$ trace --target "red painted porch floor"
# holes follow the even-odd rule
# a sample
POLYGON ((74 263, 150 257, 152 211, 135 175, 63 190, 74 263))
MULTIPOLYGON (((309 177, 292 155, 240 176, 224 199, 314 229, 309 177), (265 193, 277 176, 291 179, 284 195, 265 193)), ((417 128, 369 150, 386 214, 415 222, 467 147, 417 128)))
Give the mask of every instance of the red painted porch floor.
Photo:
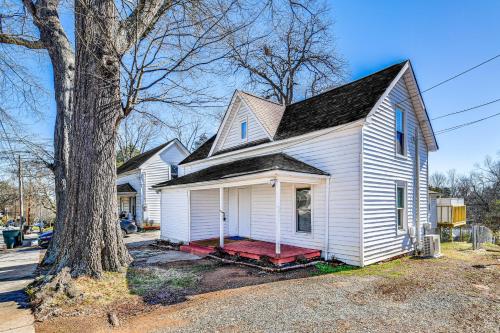
MULTIPOLYGON (((224 249, 228 254, 256 260, 260 260, 264 257, 268 258, 273 263, 279 265, 296 261, 299 257, 309 259, 318 257, 322 254, 320 250, 306 248, 283 244, 281 246, 281 254, 276 256, 275 249, 275 243, 255 240, 236 240, 226 239, 224 249)), ((195 254, 206 254, 213 253, 218 243, 218 239, 213 239, 207 240, 192 242, 189 245, 181 246, 181 251, 188 252, 195 254)))

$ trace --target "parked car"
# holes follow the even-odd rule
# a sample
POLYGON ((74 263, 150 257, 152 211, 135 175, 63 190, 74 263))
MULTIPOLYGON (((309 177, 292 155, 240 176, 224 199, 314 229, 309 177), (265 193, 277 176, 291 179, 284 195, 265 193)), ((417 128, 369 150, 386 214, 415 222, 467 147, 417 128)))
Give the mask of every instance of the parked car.
POLYGON ((48 248, 48 247, 53 235, 53 231, 52 230, 47 232, 41 233, 38 237, 38 245, 43 248, 48 248))
MULTIPOLYGON (((133 221, 125 220, 120 220, 120 227, 122 231, 123 236, 125 237, 125 235, 138 232, 137 231, 137 227, 133 221)), ((38 237, 38 245, 43 248, 48 248, 48 247, 53 235, 53 231, 52 230, 47 232, 41 233, 38 237)))
POLYGON ((120 227, 122 231, 122 233, 124 237, 128 234, 135 233, 137 232, 137 228, 136 224, 132 221, 127 219, 123 219, 121 220, 120 221, 120 227))

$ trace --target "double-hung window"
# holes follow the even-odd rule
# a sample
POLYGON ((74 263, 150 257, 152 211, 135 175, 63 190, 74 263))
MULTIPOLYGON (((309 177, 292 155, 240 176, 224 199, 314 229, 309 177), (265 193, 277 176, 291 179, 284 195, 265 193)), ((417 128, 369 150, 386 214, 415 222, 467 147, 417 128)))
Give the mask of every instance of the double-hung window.
POLYGON ((247 139, 247 121, 245 120, 241 122, 241 139, 242 141, 247 139))
POLYGON ((396 215, 397 229, 400 230, 404 230, 405 228, 405 221, 406 199, 406 187, 404 183, 397 183, 396 186, 396 215))
POLYGON ((396 121, 396 153, 400 155, 405 155, 405 124, 404 117, 405 117, 404 113, 401 109, 397 108, 395 111, 396 121))
POLYGON ((311 197, 311 188, 309 187, 306 188, 303 187, 295 189, 295 205, 296 227, 296 231, 301 232, 310 233, 312 229, 312 224, 311 197))

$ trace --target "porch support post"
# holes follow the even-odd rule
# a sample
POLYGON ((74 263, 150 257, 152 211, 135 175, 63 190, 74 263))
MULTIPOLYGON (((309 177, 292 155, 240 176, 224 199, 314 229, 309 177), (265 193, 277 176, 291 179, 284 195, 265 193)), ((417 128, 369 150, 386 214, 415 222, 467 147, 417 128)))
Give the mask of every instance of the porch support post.
POLYGON ((220 223, 219 228, 220 226, 220 240, 219 245, 222 249, 224 246, 224 188, 220 186, 219 191, 219 209, 220 223))
POLYGON ((279 256, 281 252, 280 236, 281 228, 281 182, 277 179, 276 178, 275 185, 275 253, 279 256))

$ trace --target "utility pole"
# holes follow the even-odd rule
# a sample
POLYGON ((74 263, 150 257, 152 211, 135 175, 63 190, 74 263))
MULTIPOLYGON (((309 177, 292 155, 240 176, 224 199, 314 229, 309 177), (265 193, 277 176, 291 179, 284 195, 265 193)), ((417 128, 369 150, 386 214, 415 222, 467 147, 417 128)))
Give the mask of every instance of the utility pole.
POLYGON ((19 189, 19 194, 20 214, 20 222, 22 225, 24 212, 23 192, 23 188, 22 169, 21 157, 22 156, 18 155, 18 169, 19 189))

